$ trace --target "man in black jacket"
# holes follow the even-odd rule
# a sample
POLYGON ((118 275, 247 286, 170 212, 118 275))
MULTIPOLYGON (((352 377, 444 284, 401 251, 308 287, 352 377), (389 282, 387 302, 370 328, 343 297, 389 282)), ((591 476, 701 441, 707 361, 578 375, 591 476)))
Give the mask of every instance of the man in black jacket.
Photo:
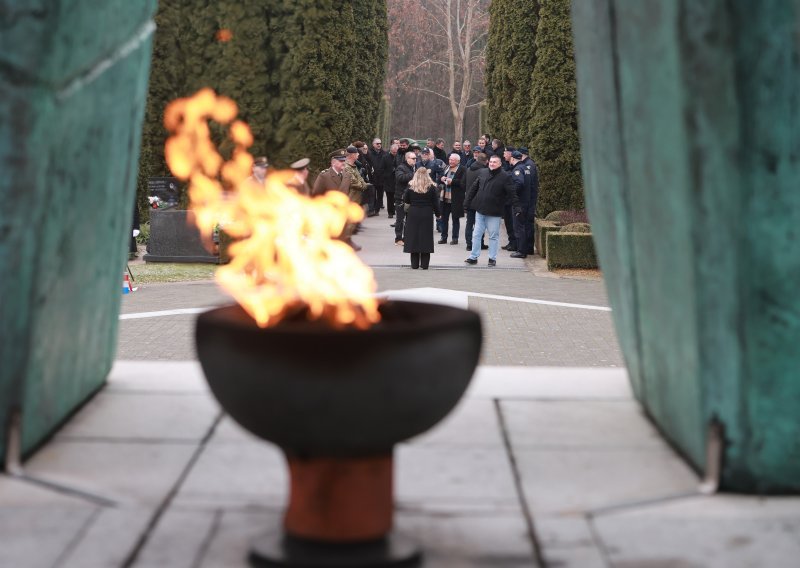
POLYGON ((500 156, 493 155, 489 160, 489 175, 472 186, 465 200, 465 207, 476 209, 476 220, 473 235, 472 252, 465 262, 471 265, 477 264, 477 260, 480 255, 480 237, 486 229, 489 234, 489 255, 488 266, 492 267, 496 265, 500 224, 502 217, 506 200, 511 200, 514 216, 521 215, 520 205, 511 176, 502 170, 500 156))
POLYGON ((404 245, 403 238, 405 214, 403 202, 404 193, 408 186, 416 170, 416 156, 414 152, 408 151, 405 156, 405 163, 401 164, 396 168, 395 175, 396 182, 395 193, 395 208, 396 212, 395 233, 395 244, 400 246, 404 245))
POLYGON ((378 214, 380 209, 384 209, 384 198, 385 168, 390 166, 386 158, 387 152, 383 150, 381 138, 375 138, 372 142, 372 147, 368 152, 367 156, 372 165, 373 171, 373 185, 375 186, 376 196, 374 207, 371 213, 378 214))
MULTIPOLYGON (((468 194, 473 185, 478 184, 478 179, 488 177, 489 171, 487 165, 488 159, 484 153, 476 153, 477 159, 473 160, 472 164, 466 169, 465 176, 465 184, 466 194, 468 194)), ((467 208, 465 203, 464 207, 466 215, 465 238, 467 251, 472 251, 472 246, 473 230, 475 222, 476 213, 475 209, 467 208)), ((488 249, 488 245, 485 245, 483 235, 481 235, 481 250, 488 249)))

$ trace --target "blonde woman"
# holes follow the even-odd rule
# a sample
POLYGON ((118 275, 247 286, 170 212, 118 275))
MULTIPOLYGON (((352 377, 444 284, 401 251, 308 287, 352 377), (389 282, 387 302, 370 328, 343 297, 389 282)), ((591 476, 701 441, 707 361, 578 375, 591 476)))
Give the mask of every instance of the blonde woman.
POLYGON ((433 215, 438 219, 442 216, 436 186, 432 180, 428 168, 421 167, 415 172, 402 198, 407 207, 405 226, 404 252, 410 253, 412 269, 418 269, 421 265, 423 269, 429 269, 430 255, 434 250, 434 228, 433 215))

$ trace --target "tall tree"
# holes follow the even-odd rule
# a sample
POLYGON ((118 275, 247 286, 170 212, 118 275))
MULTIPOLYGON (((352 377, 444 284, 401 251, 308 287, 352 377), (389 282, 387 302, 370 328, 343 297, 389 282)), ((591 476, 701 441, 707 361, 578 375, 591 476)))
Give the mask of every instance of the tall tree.
MULTIPOLYGON (((436 116, 442 109, 451 116, 455 138, 460 140, 465 130, 464 125, 468 110, 476 108, 483 98, 483 73, 486 33, 488 26, 488 0, 432 0, 427 3, 397 2, 389 5, 389 19, 392 24, 390 38, 390 66, 387 78, 387 90, 390 94, 397 118, 412 116, 417 119, 420 113, 436 116), (424 97, 413 97, 414 104, 409 108, 403 108, 404 99, 410 93, 429 95, 424 97)), ((430 122, 442 125, 440 117, 430 122)), ((417 126, 418 121, 414 120, 412 127, 417 126)))
POLYGON ((384 79, 386 75, 386 63, 388 48, 387 27, 387 12, 385 0, 353 0, 354 19, 360 31, 354 50, 356 57, 354 62, 356 87, 358 102, 355 109, 354 129, 351 138, 363 140, 369 144, 371 138, 377 135, 379 108, 382 100, 384 79))
POLYGON ((540 187, 537 213, 540 217, 556 209, 583 209, 584 205, 577 120, 577 104, 575 68, 570 16, 570 0, 548 0, 541 3, 535 41, 536 61, 532 76, 532 119, 529 124, 529 130, 523 139, 530 141, 530 151, 539 168, 540 187))
POLYGON ((171 0, 160 2, 157 23, 139 174, 139 205, 144 206, 148 177, 168 174, 162 153, 166 135, 162 125, 164 108, 171 99, 190 95, 202 87, 208 86, 237 101, 241 118, 249 122, 255 138, 253 154, 266 154, 274 165, 284 166, 302 156, 311 156, 314 170, 328 165, 328 152, 351 141, 355 132, 364 137, 375 132, 386 58, 386 0, 215 0, 171 0), (360 49, 367 45, 369 64, 363 69, 358 66, 360 49), (354 15, 354 8, 360 9, 358 22, 354 15))
POLYGON ((537 0, 527 3, 511 0, 493 0, 490 9, 490 22, 487 45, 486 73, 486 96, 488 103, 488 113, 489 131, 507 143, 515 145, 527 144, 528 125, 532 122, 532 109, 533 85, 530 71, 535 68, 536 58, 535 38, 539 15, 539 4, 537 0))
POLYGON ((277 126, 270 158, 284 162, 308 154, 316 168, 324 166, 329 161, 326 157, 330 151, 349 142, 354 131, 355 109, 358 102, 356 88, 355 49, 357 38, 352 3, 346 0, 298 0, 291 2, 291 14, 281 19, 282 32, 287 39, 287 51, 279 69, 281 110, 275 118, 277 126), (303 33, 314 29, 316 33, 303 33), (331 14, 337 14, 336 18, 331 18, 331 14))

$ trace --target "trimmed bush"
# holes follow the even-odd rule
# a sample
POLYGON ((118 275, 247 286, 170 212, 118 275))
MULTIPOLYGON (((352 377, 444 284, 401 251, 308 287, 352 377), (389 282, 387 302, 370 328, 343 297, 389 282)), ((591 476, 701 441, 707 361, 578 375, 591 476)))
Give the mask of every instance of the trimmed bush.
POLYGON ((546 236, 548 232, 552 232, 559 231, 560 227, 559 223, 555 221, 549 220, 535 219, 534 232, 535 248, 542 257, 546 257, 546 236))
POLYGON ((561 222, 562 215, 566 214, 568 211, 559 210, 555 210, 557 211, 552 211, 546 215, 544 219, 548 221, 561 222))
POLYGON ((532 74, 531 119, 527 124, 528 134, 522 138, 530 141, 529 147, 532 158, 538 166, 540 183, 537 208, 542 215, 558 209, 582 209, 584 205, 578 132, 576 83, 569 0, 551 0, 541 3, 535 40, 536 59, 532 74))
POLYGON ((551 232, 546 235, 546 252, 548 269, 559 268, 597 268, 598 265, 593 240, 591 233, 573 233, 551 232))
POLYGON ((563 226, 559 230, 559 232, 586 233, 591 233, 591 226, 587 223, 571 223, 563 226))

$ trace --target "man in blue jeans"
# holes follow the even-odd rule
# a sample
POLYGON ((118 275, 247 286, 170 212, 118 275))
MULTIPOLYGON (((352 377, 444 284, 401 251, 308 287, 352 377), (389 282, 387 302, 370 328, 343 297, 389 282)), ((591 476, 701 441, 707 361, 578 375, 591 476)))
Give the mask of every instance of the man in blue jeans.
POLYGON ((489 254, 488 267, 496 266, 496 258, 499 246, 499 231, 506 201, 511 201, 514 216, 521 215, 520 203, 510 174, 502 170, 502 161, 499 156, 493 155, 488 162, 489 175, 481 179, 471 187, 465 201, 465 207, 476 210, 476 219, 472 237, 472 248, 470 256, 464 261, 468 264, 475 265, 480 255, 481 247, 481 237, 486 230, 489 235, 489 254))

